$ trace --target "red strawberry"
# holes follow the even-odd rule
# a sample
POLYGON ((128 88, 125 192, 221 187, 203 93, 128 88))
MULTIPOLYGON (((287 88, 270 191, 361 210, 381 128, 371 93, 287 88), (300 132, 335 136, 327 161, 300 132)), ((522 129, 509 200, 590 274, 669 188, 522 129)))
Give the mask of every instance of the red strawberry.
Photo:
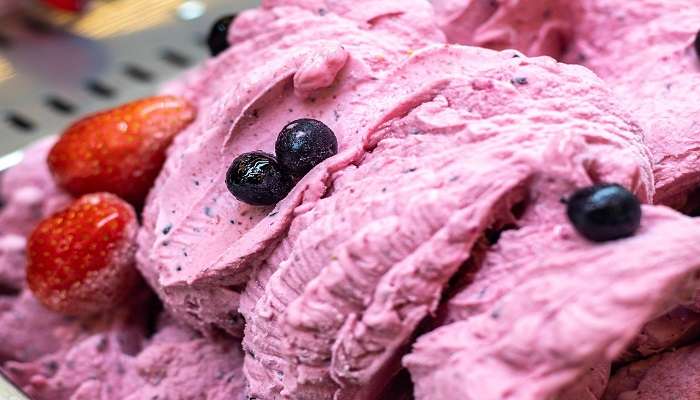
POLYGON ((45 3, 51 6, 62 10, 74 12, 80 11, 84 8, 87 3, 87 0, 41 0, 45 3))
POLYGON ((135 238, 138 227, 135 212, 129 204, 109 193, 98 193, 81 197, 66 208, 41 222, 29 237, 27 248, 27 279, 29 287, 37 298, 50 309, 70 315, 87 315, 110 309, 122 302, 138 281, 139 275, 134 267, 136 246, 135 238))
POLYGON ((140 100, 89 116, 70 126, 54 146, 48 156, 48 165, 57 183, 66 190, 76 196, 97 192, 111 192, 138 207, 142 204, 165 160, 166 150, 176 135, 188 125, 195 117, 195 110, 186 100, 173 96, 158 96, 140 100))

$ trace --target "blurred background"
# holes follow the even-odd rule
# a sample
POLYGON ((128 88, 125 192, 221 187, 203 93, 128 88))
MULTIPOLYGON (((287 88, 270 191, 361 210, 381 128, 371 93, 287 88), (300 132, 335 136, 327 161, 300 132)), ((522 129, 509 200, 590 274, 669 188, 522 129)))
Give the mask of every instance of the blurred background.
POLYGON ((21 149, 40 137, 61 132, 76 117, 152 93, 158 86, 210 56, 206 41, 213 22, 218 18, 256 5, 260 0, 0 0, 0 172, 21 160, 21 149))

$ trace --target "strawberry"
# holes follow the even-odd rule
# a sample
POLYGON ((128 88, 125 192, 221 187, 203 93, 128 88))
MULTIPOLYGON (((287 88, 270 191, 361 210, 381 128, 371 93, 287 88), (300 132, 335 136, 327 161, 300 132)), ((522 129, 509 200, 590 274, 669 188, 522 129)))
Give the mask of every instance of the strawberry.
POLYGON ((195 109, 183 99, 173 96, 157 96, 139 100, 89 116, 71 125, 53 147, 49 153, 47 162, 56 182, 67 191, 75 196, 98 192, 112 192, 137 207, 141 206, 147 194, 164 163, 167 149, 176 135, 188 125, 195 117, 195 109))
POLYGON ((112 308, 124 300, 140 278, 134 266, 136 246, 135 238, 138 227, 135 212, 129 204, 109 193, 98 193, 84 196, 75 201, 63 210, 42 221, 30 235, 27 246, 27 282, 35 297, 50 309, 70 315, 89 315, 112 308))
POLYGON ((52 7, 66 11, 75 12, 80 11, 84 8, 87 3, 87 0, 42 0, 43 2, 52 7))

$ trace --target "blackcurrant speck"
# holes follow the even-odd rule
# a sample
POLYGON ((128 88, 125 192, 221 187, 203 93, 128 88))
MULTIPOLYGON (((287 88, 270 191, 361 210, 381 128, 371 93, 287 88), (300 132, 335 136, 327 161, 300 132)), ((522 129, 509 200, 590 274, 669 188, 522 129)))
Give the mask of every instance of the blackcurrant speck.
POLYGON ((240 155, 233 162, 227 171, 226 182, 229 191, 239 200, 250 205, 261 206, 274 205, 285 197, 291 190, 293 186, 291 179, 281 168, 273 156, 263 152, 253 152, 240 155))
POLYGON ((207 40, 207 44, 212 55, 215 56, 226 50, 230 45, 228 41, 228 32, 231 24, 237 15, 233 14, 224 16, 215 21, 211 29, 207 40))
POLYGON ((338 153, 338 144, 336 136, 330 128, 320 121, 312 119, 300 119, 290 123, 283 128, 277 139, 275 148, 277 157, 282 168, 296 178, 302 177, 317 165, 338 153))
POLYGON ((172 224, 167 224, 162 230, 163 235, 167 235, 172 229, 172 224))
POLYGON ((698 31, 695 38, 694 45, 696 52, 696 53, 700 59, 700 31, 698 31))
POLYGON ((581 235, 594 242, 604 242, 632 236, 640 226, 642 211, 640 202, 635 195, 620 185, 614 184, 600 184, 578 190, 568 199, 567 208, 568 217, 576 229, 581 235))

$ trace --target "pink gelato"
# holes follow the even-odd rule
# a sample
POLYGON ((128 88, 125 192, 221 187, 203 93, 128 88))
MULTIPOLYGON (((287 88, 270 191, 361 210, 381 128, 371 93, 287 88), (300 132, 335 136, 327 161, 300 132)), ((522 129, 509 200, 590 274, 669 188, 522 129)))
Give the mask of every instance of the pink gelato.
MULTIPOLYGON (((244 271, 256 268, 240 303, 245 319, 246 372, 252 395, 264 398, 372 398, 398 369, 397 361, 419 323, 436 307, 442 290, 486 228, 511 223, 510 206, 525 200, 525 187, 536 200, 527 215, 535 230, 560 232, 566 225, 558 200, 578 185, 603 180, 625 183, 645 199, 651 199, 651 166, 638 129, 595 77, 579 67, 564 67, 547 60, 532 60, 468 49, 440 47, 383 57, 388 65, 374 78, 356 82, 355 62, 368 56, 347 43, 333 25, 347 22, 330 12, 321 16, 299 9, 272 9, 243 14, 234 25, 231 50, 171 90, 190 96, 211 111, 180 137, 147 206, 142 243, 142 269, 175 314, 207 332, 216 326, 237 335, 241 320, 235 317, 244 271), (221 182, 226 165, 237 153, 260 148, 268 151, 282 125, 301 116, 328 120, 340 138, 341 154, 313 171, 277 209, 252 209, 229 198, 221 182), (265 47, 259 40, 276 34, 249 32, 261 25, 264 20, 292 43, 308 44, 294 35, 322 40, 326 32, 341 45, 323 46, 297 71, 275 72, 274 65, 297 65, 289 45, 276 54, 276 42, 265 47), (235 74, 252 47, 266 53, 269 63, 256 72, 235 74), (225 61, 233 63, 225 71, 237 81, 234 91, 200 84, 213 75, 220 79, 225 61), (259 98, 240 98, 249 79, 269 92, 259 98), (332 87, 309 99, 315 85, 299 73, 313 72, 313 82, 332 87), (298 20, 309 28, 294 32, 286 26, 298 20), (345 98, 353 101, 353 109, 346 111, 345 98), (454 239, 442 238, 441 232, 453 232, 454 239), (225 114, 232 125, 220 127, 225 114), (211 181, 198 180, 198 176, 218 177, 211 181), (251 213, 273 211, 266 217, 251 213), (184 202, 173 195, 184 192, 184 202), (562 121, 568 122, 563 136, 562 121)), ((544 389, 555 395, 577 376, 605 361, 632 339, 643 323, 666 305, 664 294, 629 311, 639 319, 624 332, 598 333, 601 343, 569 360, 543 360, 558 378, 544 389), (572 362, 564 372, 557 371, 556 363, 572 362), (618 346, 606 353, 612 334, 618 346)), ((658 293, 674 289, 696 264, 690 261, 665 282, 659 282, 658 293)), ((592 382, 581 389, 595 396, 601 392, 608 375, 594 372, 592 382)), ((388 33, 375 29, 373 37, 402 32, 388 24, 388 33)), ((666 226, 674 226, 681 217, 668 214, 666 226)), ((692 247, 679 255, 679 260, 692 258, 692 247)), ((650 252, 656 251, 654 235, 648 236, 650 252)), ((596 248, 577 239, 587 253, 596 248)), ((342 32, 362 37, 363 30, 342 32)), ((614 308, 612 299, 602 302, 614 308)))
POLYGON ((700 145, 700 109, 688 100, 688 96, 700 90, 700 59, 692 45, 700 26, 700 0, 648 0, 637 2, 618 2, 614 4, 603 0, 582 1, 584 10, 577 25, 579 32, 565 59, 573 61, 583 61, 614 87, 617 94, 623 99, 640 123, 646 134, 646 139, 654 157, 654 170, 657 190, 655 202, 683 209, 694 208, 698 204, 687 204, 686 196, 700 185, 700 161, 696 153, 700 145))
POLYGON ((687 211, 699 206, 698 110, 688 98, 700 87, 700 62, 689 44, 700 26, 700 5, 696 0, 623 2, 544 0, 408 0, 404 1, 264 0, 262 7, 239 14, 229 32, 230 48, 162 90, 188 99, 198 110, 196 121, 177 137, 144 209, 138 239, 138 268, 165 307, 162 312, 146 287, 113 313, 88 319, 66 318, 44 309, 24 286, 24 246, 35 224, 70 200, 53 183, 44 162, 51 140, 29 150, 24 162, 4 176, 0 190, 6 203, 0 212, 0 357, 3 367, 24 390, 38 400, 149 399, 293 399, 640 400, 684 399, 697 391, 695 342, 700 334, 698 278, 700 223, 663 206, 644 205, 642 227, 632 238, 604 243, 587 242, 572 228, 562 203, 578 188, 601 182, 619 182, 647 203, 662 203, 687 211), (315 118, 327 124, 339 139, 339 153, 314 168, 274 207, 252 207, 231 197, 223 180, 233 158, 255 149, 271 152, 281 127, 298 118, 315 118), (593 68, 559 63, 548 57, 527 58, 546 54, 593 68), (474 44, 499 51, 447 43, 474 44))
POLYGON ((627 361, 647 357, 661 352, 668 349, 678 347, 697 340, 700 336, 700 315, 686 307, 680 306, 671 311, 647 323, 643 328, 635 340, 630 346, 627 353, 621 357, 621 361, 627 361))
POLYGON ((408 58, 413 51, 434 42, 442 42, 442 35, 432 24, 432 11, 429 4, 421 0, 401 2, 367 1, 353 3, 310 1, 307 9, 285 5, 284 1, 265 1, 263 8, 242 13, 231 28, 230 41, 236 45, 167 88, 166 92, 183 95, 199 108, 198 117, 175 141, 163 171, 150 195, 143 216, 144 227, 139 237, 139 267, 169 309, 180 319, 207 333, 219 328, 233 335, 241 335, 243 320, 238 317, 239 299, 253 268, 261 263, 285 234, 298 208, 310 207, 326 191, 333 172, 341 170, 362 157, 371 130, 398 105, 398 101, 377 93, 394 66, 408 58), (338 135, 341 154, 314 171, 298 184, 292 194, 275 208, 253 207, 234 200, 223 183, 226 170, 235 156, 246 151, 273 149, 277 134, 285 124, 303 116, 325 121, 338 135))
POLYGON ((7 368, 11 375, 33 399, 41 400, 70 399, 74 400, 117 399, 132 400, 155 399, 170 399, 245 400, 245 385, 242 372, 242 354, 238 342, 224 339, 206 340, 190 329, 178 325, 166 317, 157 327, 157 333, 151 338, 144 341, 143 334, 114 328, 102 334, 91 335, 76 343, 65 353, 49 355, 30 363, 8 363, 7 368))
POLYGON ((245 399, 245 385, 242 372, 242 354, 239 341, 223 338, 208 341, 192 330, 174 323, 166 313, 150 338, 150 326, 157 311, 150 294, 145 291, 135 294, 132 301, 115 312, 88 319, 66 317, 45 309, 24 286, 24 249, 27 235, 39 220, 68 202, 69 197, 56 188, 46 167, 45 158, 53 139, 48 139, 28 149, 22 163, 2 176, 1 191, 5 204, 0 213, 0 334, 0 363, 19 386, 36 400, 107 400, 120 399, 137 400, 158 398, 188 400, 198 398, 228 400, 245 399))
POLYGON ((498 49, 517 49, 530 56, 548 55, 559 59, 567 49, 568 44, 573 37, 576 27, 572 22, 579 1, 555 0, 432 0, 436 16, 436 22, 444 32, 449 42, 498 49))
POLYGON ((647 198, 650 185, 650 168, 634 126, 628 124, 600 81, 584 69, 557 64, 549 59, 527 59, 470 48, 440 46, 415 53, 387 81, 379 93, 397 92, 411 99, 396 99, 401 106, 367 141, 378 144, 354 166, 334 175, 332 189, 311 208, 298 213, 285 239, 270 256, 244 297, 243 313, 248 323, 243 345, 254 354, 245 360, 252 393, 264 398, 274 398, 276 391, 293 398, 371 398, 397 369, 396 361, 418 324, 436 309, 446 283, 470 255, 471 247, 488 228, 513 222, 510 210, 521 202, 532 203, 532 217, 540 220, 553 214, 564 219, 560 198, 577 186, 590 183, 591 178, 624 182, 647 198), (567 134, 562 134, 558 110, 565 110, 570 123, 567 134), (526 77, 528 84, 512 83, 517 77, 526 77), (259 287, 270 273, 274 270, 262 292, 259 287), (247 295, 260 299, 248 302, 247 295), (269 385, 277 379, 279 388, 269 385))
MULTIPOLYGON (((574 235, 558 201, 579 186, 601 181, 621 182, 649 202, 654 194, 652 165, 639 128, 597 77, 582 68, 557 64, 550 59, 528 59, 511 52, 500 53, 440 45, 441 37, 426 20, 430 10, 421 1, 393 10, 391 2, 368 2, 366 7, 342 8, 338 2, 266 2, 262 9, 242 14, 233 25, 229 39, 233 47, 166 91, 188 97, 202 109, 196 122, 179 137, 145 208, 139 267, 173 314, 207 334, 220 329, 238 336, 244 321, 245 370, 252 396, 263 398, 374 398, 400 369, 399 361, 420 322, 436 310, 445 287, 486 230, 516 223, 511 207, 527 205, 515 239, 507 232, 501 241, 517 250, 540 235, 544 246, 556 244, 601 268, 642 244, 650 252, 641 264, 623 264, 589 290, 638 279, 638 295, 650 290, 655 296, 623 310, 613 292, 595 305, 621 313, 601 322, 599 329, 581 329, 569 339, 556 343, 562 353, 591 336, 591 346, 564 357, 544 357, 520 368, 550 371, 529 387, 506 371, 497 375, 503 384, 483 385, 484 393, 448 392, 476 398, 495 398, 518 386, 528 398, 578 392, 594 398, 603 393, 609 365, 646 322, 679 301, 671 296, 698 263, 694 247, 681 244, 668 254, 678 266, 661 279, 652 272, 670 246, 657 239, 680 224, 696 230, 691 220, 662 209, 648 208, 645 231, 630 241, 593 246, 574 235), (316 168, 275 209, 249 207, 231 198, 222 182, 227 165, 237 155, 250 150, 270 150, 281 127, 300 116, 326 121, 339 138, 341 153, 316 168), (645 268, 649 275, 629 276, 631 267, 645 268), (630 319, 629 327, 609 326, 618 319, 630 319), (584 374, 588 378, 575 388, 566 386, 584 374), (599 253, 600 260, 580 256, 599 253)), ((457 322, 419 340, 416 352, 406 358, 421 397, 428 399, 442 382, 422 371, 438 374, 450 365, 433 347, 421 353, 421 341, 462 326, 457 322)), ((542 247, 556 283, 541 301, 552 301, 561 312, 580 305, 556 300, 580 281, 574 265, 569 279, 550 248, 542 247)), ((520 286, 499 275, 500 261, 491 269, 482 269, 485 280, 501 283, 493 295, 496 300, 520 286)), ((449 341, 470 356, 472 345, 482 347, 489 357, 499 358, 488 342, 449 341)), ((571 25, 551 24, 546 41, 569 39, 571 25)), ((574 18, 575 13, 525 8, 548 19, 574 18)), ((576 331, 578 319, 552 322, 553 330, 576 331)), ((563 50, 560 46, 539 45, 536 54, 563 50)), ((536 302, 530 310, 533 322, 543 318, 536 302)), ((581 273, 596 276, 596 269, 580 262, 581 273)), ((488 303, 481 312, 489 322, 493 305, 488 303)), ((482 284, 480 276, 466 291, 482 284)), ((497 247, 485 259, 499 254, 497 247)))
MULTIPOLYGON (((590 67, 610 84, 644 130, 646 140, 654 156, 654 172, 656 184, 655 201, 695 214, 698 207, 697 188, 700 184, 700 166, 695 153, 698 147, 700 113, 693 103, 686 100, 700 88, 700 64, 697 53, 692 45, 700 27, 700 1, 657 1, 615 2, 591 0, 571 2, 557 0, 488 2, 492 9, 485 7, 485 2, 458 0, 435 0, 434 4, 438 22, 452 41, 482 45, 497 48, 515 48, 530 54, 545 54, 590 67), (487 43, 480 38, 496 36, 504 39, 499 42, 487 43), (537 18, 526 18, 532 12, 543 11, 537 18), (567 42, 562 47, 560 37, 567 37, 567 42)), ((651 355, 698 338, 700 321, 696 313, 684 307, 679 307, 670 313, 658 317, 646 325, 622 359, 627 360, 651 355)), ((696 310, 696 304, 686 304, 696 310)))
POLYGON ((650 0, 628 1, 588 0, 571 1, 563 0, 434 0, 437 20, 451 41, 495 48, 514 48, 531 55, 544 54, 589 67, 610 84, 644 130, 646 140, 653 154, 656 189, 655 202, 690 211, 699 204, 688 204, 688 196, 700 186, 700 160, 695 154, 700 144, 700 110, 687 99, 700 89, 700 62, 692 44, 700 26, 700 0, 650 0))
POLYGON ((544 399, 556 395, 563 385, 604 361, 612 362, 637 334, 645 322, 687 297, 696 282, 694 276, 698 263, 693 235, 687 236, 687 232, 700 229, 700 225, 667 209, 646 207, 644 227, 634 238, 602 245, 593 245, 577 236, 564 220, 557 221, 558 212, 549 223, 541 221, 543 214, 532 220, 526 212, 519 230, 506 232, 488 257, 474 282, 451 301, 455 321, 418 339, 413 352, 405 360, 415 382, 417 398, 504 399, 544 399), (659 243, 665 250, 659 253, 659 243), (477 370, 468 366, 479 365, 477 370), (666 256, 660 255, 672 249, 666 256))
POLYGON ((696 399, 700 394, 700 345, 694 345, 670 352, 628 365, 622 368, 613 375, 602 400, 663 400, 696 399))

